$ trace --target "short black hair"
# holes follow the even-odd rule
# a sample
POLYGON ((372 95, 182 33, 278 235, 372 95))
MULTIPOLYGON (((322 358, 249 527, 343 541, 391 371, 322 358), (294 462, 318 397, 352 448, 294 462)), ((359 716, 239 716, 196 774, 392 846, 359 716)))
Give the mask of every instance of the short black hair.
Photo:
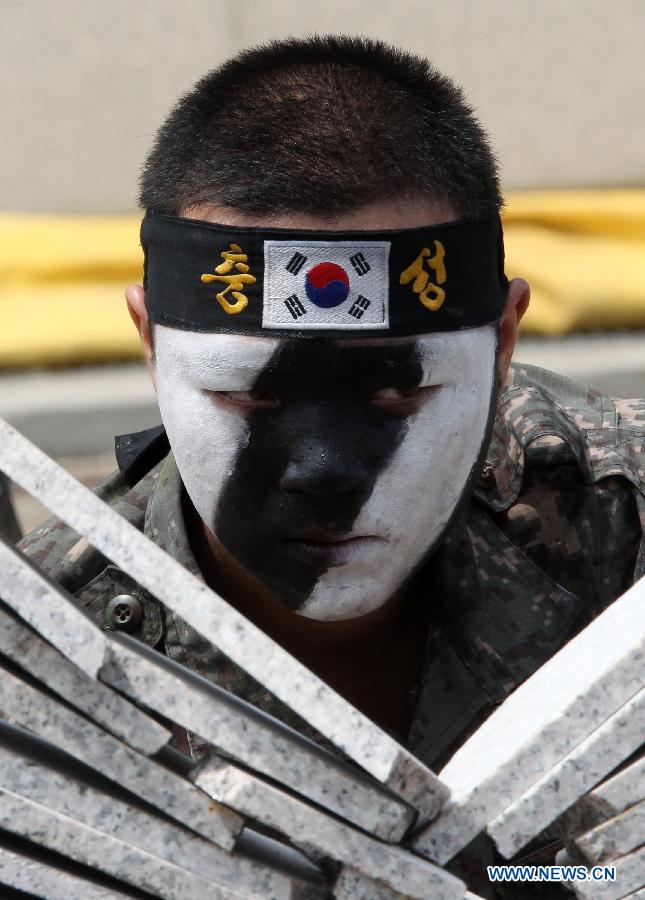
POLYGON ((282 40, 245 50, 208 74, 180 99, 160 129, 143 169, 139 201, 143 208, 174 216, 201 204, 210 203, 253 214, 298 211, 326 218, 389 198, 419 196, 449 203, 458 217, 479 217, 499 210, 502 202, 495 158, 486 136, 458 86, 422 58, 378 41, 359 37, 319 36, 282 40))

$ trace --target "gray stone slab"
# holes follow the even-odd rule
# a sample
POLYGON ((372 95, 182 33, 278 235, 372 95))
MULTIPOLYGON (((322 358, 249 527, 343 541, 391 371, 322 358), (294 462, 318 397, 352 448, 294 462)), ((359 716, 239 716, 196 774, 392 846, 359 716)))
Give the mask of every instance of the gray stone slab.
MULTIPOLYGON (((45 806, 0 788, 0 827, 71 859, 166 900, 203 900, 204 895, 217 900, 233 900, 245 895, 217 885, 160 858, 87 826, 66 815, 62 815, 45 806)), ((261 895, 254 895, 259 900, 261 895)))
POLYGON ((415 819, 415 813, 411 808, 354 767, 324 750, 286 726, 203 678, 130 638, 118 635, 110 644, 108 660, 99 672, 99 677, 113 687, 196 733, 233 757, 378 837, 395 843, 400 841, 415 819))
POLYGON ((406 900, 406 895, 394 890, 383 883, 370 878, 351 866, 343 866, 334 885, 334 900, 406 900))
POLYGON ((171 739, 171 732, 114 691, 99 682, 94 681, 37 634, 33 632, 0 605, 0 652, 103 727, 146 755, 153 755, 171 739))
POLYGON ((64 592, 53 584, 22 554, 0 535, 0 597, 21 617, 93 679, 102 663, 106 645, 104 636, 87 615, 71 602, 63 603, 64 592))
POLYGON ((504 856, 509 857, 524 846, 631 754, 641 745, 645 731, 645 688, 639 692, 558 763, 489 825, 487 830, 504 856))
POLYGON ((441 778, 451 789, 451 799, 438 819, 413 841, 415 848, 432 860, 444 864, 622 706, 642 688, 645 656, 645 578, 627 591, 526 681, 498 708, 457 752, 441 772, 441 778))
MULTIPOLYGON (((133 848, 145 851, 143 870, 149 863, 147 854, 199 876, 198 885, 212 882, 217 886, 240 892, 244 895, 275 900, 290 900, 292 893, 291 881, 285 876, 261 864, 228 852, 163 818, 153 815, 150 811, 125 802, 100 790, 77 772, 45 764, 41 747, 29 748, 25 739, 15 748, 0 745, 0 788, 41 805, 92 830, 113 838, 133 848)), ((110 873, 119 877, 118 873, 110 869, 110 873)))
MULTIPOLYGON (((334 900, 406 900, 406 896, 367 876, 350 866, 345 866, 341 869, 334 886, 334 900)), ((481 900, 483 899, 467 891, 464 895, 464 900, 481 900)))
POLYGON ((631 893, 626 896, 620 900, 643 900, 645 897, 645 887, 641 889, 631 893))
MULTIPOLYGON (((189 572, 7 424, 0 419, 0 469, 90 541, 93 545, 183 618, 231 659, 272 692, 378 780, 408 801, 428 818, 436 816, 449 793, 435 775, 386 733, 189 572)), ((69 638, 70 653, 56 640, 52 642, 81 667, 94 675, 102 663, 103 648, 97 646, 95 659, 80 651, 78 639, 69 638)), ((37 625, 25 615, 26 619, 39 630, 37 625)))
POLYGON ((574 891, 575 895, 583 900, 620 900, 645 886, 645 846, 636 851, 604 865, 616 867, 616 880, 603 882, 590 880, 570 882, 569 886, 574 891))
POLYGON ((328 857, 351 866, 369 877, 381 881, 394 890, 412 898, 442 900, 462 899, 466 888, 460 880, 399 846, 383 843, 310 806, 301 800, 224 760, 217 760, 212 757, 196 767, 191 776, 195 782, 212 797, 282 833, 304 852, 320 857, 328 857))
POLYGON ((0 846, 0 886, 5 885, 46 900, 131 900, 136 896, 125 887, 122 891, 100 885, 53 865, 52 863, 29 857, 0 846))
MULTIPOLYGON (((223 750, 271 776, 292 786, 299 785, 306 796, 378 836, 395 842, 400 840, 415 818, 415 812, 400 799, 380 788, 378 783, 285 726, 202 678, 194 677, 182 667, 131 639, 123 649, 113 641, 101 633, 104 657, 109 656, 111 663, 103 667, 101 677, 115 687, 217 744, 223 750)), ((39 647, 38 638, 0 608, 0 650, 43 681, 43 672, 52 678, 51 687, 101 724, 144 753, 154 753, 169 737, 169 732, 113 692, 91 681, 70 661, 65 661, 48 643, 39 647), (6 634, 2 635, 2 626, 6 622, 6 634)), ((86 616, 71 603, 67 604, 59 588, 31 566, 27 566, 19 583, 8 584, 5 598, 24 610, 29 595, 38 611, 33 619, 45 614, 44 597, 52 609, 63 609, 62 625, 67 633, 79 619, 82 632, 86 616)), ((20 559, 17 550, 7 549, 8 555, 20 559)))
POLYGON ((590 799, 596 802, 611 814, 618 814, 639 801, 645 799, 645 755, 639 759, 599 785, 590 794, 590 799))
POLYGON ((100 773, 180 822, 227 850, 231 850, 244 821, 229 810, 212 804, 207 796, 195 789, 193 785, 165 767, 139 754, 100 728, 8 672, 0 670, 0 717, 46 739, 100 773))
POLYGON ((573 842, 585 859, 595 864, 603 863, 626 855, 645 843, 645 801, 641 801, 623 812, 582 835, 575 838, 573 842))

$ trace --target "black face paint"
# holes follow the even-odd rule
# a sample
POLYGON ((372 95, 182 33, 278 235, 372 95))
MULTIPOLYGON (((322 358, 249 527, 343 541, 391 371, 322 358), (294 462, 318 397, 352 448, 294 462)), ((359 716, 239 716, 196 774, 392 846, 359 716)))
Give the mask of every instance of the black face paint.
POLYGON ((262 580, 291 610, 300 608, 330 564, 302 553, 302 541, 346 537, 373 490, 379 475, 403 441, 407 430, 406 416, 372 403, 374 393, 383 388, 411 389, 419 385, 423 373, 415 341, 388 346, 348 345, 316 340, 282 342, 254 384, 253 393, 275 399, 278 405, 250 412, 248 440, 238 449, 233 472, 220 494, 213 530, 223 544, 249 572, 262 580))

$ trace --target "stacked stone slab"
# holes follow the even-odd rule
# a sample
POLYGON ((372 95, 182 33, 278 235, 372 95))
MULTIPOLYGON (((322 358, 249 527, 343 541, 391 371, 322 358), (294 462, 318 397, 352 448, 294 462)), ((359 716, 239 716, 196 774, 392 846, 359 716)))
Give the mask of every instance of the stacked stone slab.
POLYGON ((441 771, 441 778, 451 789, 451 798, 441 815, 414 840, 414 847, 435 861, 444 865, 485 827, 507 857, 524 845, 642 744, 645 725, 645 583, 641 581, 617 600, 525 682, 495 711, 441 771))
MULTIPOLYGON (((312 725, 365 771, 430 818, 438 813, 448 796, 448 790, 431 771, 386 733, 194 576, 7 424, 0 419, 0 469, 90 541, 95 547, 191 625, 204 637, 312 725)), ((55 620, 60 613, 60 604, 56 600, 49 613, 50 623, 42 622, 41 632, 47 639, 56 631, 56 646, 90 676, 95 677, 103 662, 96 637, 88 637, 88 644, 72 629, 61 630, 55 620)), ((14 566, 12 581, 20 578, 22 567, 14 566)), ((30 610, 22 611, 29 622, 30 610)))
MULTIPOLYGON (((102 552, 291 707, 343 753, 331 753, 221 688, 125 635, 102 631, 71 598, 6 541, 0 541, 0 740, 0 884, 44 897, 237 897, 363 900, 474 898, 443 866, 485 828, 505 855, 514 854, 559 816, 563 822, 580 801, 610 812, 577 831, 570 850, 589 863, 613 854, 629 892, 637 892, 645 881, 642 848, 642 766, 603 783, 605 777, 638 749, 644 732, 645 585, 634 587, 517 690, 452 759, 438 778, 413 756, 1 420, 0 468, 46 504, 102 552), (168 745, 175 725, 199 735, 217 750, 197 765, 168 745)), ((579 896, 622 897, 603 882, 603 892, 579 896)))
POLYGON ((575 863, 593 867, 615 867, 616 881, 597 885, 595 894, 590 884, 573 882, 570 886, 579 898, 597 897, 612 900, 645 894, 645 756, 641 756, 634 761, 624 765, 616 772, 575 803, 561 819, 567 835, 566 847, 568 858, 575 863))
POLYGON ((210 600, 218 612, 202 631, 212 640, 218 629, 228 635, 227 651, 257 677, 253 657, 265 660, 269 687, 279 686, 284 700, 343 749, 345 756, 334 755, 236 697, 133 640, 101 630, 71 598, 6 541, 0 542, 0 829, 23 843, 24 865, 8 847, 6 879, 0 866, 0 883, 49 897, 39 886, 47 875, 59 878, 53 860, 67 859, 77 868, 58 879, 72 897, 79 879, 105 880, 105 896, 211 897, 314 898, 330 897, 337 874, 348 857, 341 838, 351 838, 357 855, 352 861, 371 895, 374 883, 403 896, 423 897, 427 888, 437 900, 465 897, 465 885, 453 876, 400 845, 420 815, 435 815, 448 793, 435 775, 189 574, 9 428, 0 425, 0 464, 16 479, 16 451, 20 470, 32 473, 31 489, 42 500, 65 497, 64 509, 51 504, 111 558, 168 603, 174 595, 140 572, 165 566, 175 592, 206 608, 210 600), (258 833, 248 823, 267 819, 231 799, 223 805, 199 784, 193 761, 169 747, 172 724, 191 730, 218 748, 231 769, 252 780, 258 791, 279 793, 285 818, 273 826, 274 839, 258 833), (314 822, 310 840, 298 841, 289 821, 314 822), (96 534, 75 514, 92 500, 96 534))

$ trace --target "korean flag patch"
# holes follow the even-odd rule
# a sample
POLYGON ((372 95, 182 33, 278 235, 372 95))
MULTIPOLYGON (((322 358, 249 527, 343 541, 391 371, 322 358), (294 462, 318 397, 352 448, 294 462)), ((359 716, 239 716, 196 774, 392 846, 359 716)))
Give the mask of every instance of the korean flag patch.
POLYGON ((262 328, 336 330, 387 329, 389 325, 389 241, 377 241, 353 243, 318 241, 304 242, 270 240, 264 242, 265 267, 262 328))

